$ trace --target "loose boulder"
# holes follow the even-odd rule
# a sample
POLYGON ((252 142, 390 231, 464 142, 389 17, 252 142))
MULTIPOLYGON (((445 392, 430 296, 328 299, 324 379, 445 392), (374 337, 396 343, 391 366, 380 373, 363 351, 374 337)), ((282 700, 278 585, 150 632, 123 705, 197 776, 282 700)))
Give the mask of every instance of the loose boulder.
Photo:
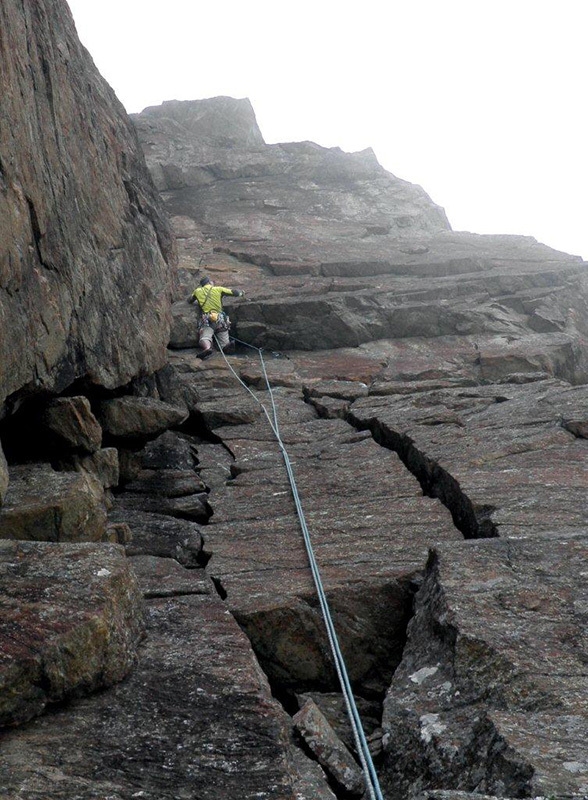
POLYGON ((362 773, 354 759, 313 700, 307 700, 304 706, 294 717, 294 726, 310 750, 341 790, 352 796, 360 796, 364 793, 365 785, 362 773))

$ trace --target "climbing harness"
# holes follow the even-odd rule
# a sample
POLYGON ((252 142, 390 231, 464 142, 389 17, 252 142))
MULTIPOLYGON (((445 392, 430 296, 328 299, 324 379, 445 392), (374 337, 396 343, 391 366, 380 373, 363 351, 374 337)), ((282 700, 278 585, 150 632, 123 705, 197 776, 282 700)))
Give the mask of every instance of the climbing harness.
POLYGON ((213 328, 214 332, 228 331, 230 327, 230 319, 224 311, 220 312, 212 311, 207 313, 202 313, 199 324, 199 331, 206 327, 210 327, 213 328))
POLYGON ((315 557, 309 530, 305 518, 290 459, 281 437, 273 392, 267 373, 262 350, 234 337, 233 341, 258 352, 263 375, 271 402, 273 420, 265 406, 244 382, 232 367, 217 340, 217 345, 227 365, 237 380, 261 407, 275 436, 285 464, 300 524, 313 578, 325 624, 337 674, 342 691, 358 754, 361 764, 370 800, 384 800, 353 694, 348 674, 337 636, 317 563, 315 557))

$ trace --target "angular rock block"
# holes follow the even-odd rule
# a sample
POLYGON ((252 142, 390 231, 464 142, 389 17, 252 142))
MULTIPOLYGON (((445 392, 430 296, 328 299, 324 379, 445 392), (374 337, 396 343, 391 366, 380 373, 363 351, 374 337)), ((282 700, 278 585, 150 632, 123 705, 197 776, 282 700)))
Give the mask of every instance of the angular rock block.
POLYGON ((126 491, 151 496, 159 496, 171 498, 206 492, 206 486, 199 476, 192 470, 162 470, 142 470, 135 480, 126 485, 126 491))
POLYGON ((445 788, 514 796, 585 794, 588 788, 588 690, 586 686, 588 595, 588 534, 555 535, 506 540, 496 539, 436 546, 431 553, 423 585, 417 597, 415 615, 409 626, 407 647, 385 701, 383 724, 387 774, 391 785, 401 786, 408 795, 420 789, 445 788))
POLYGON ((201 529, 197 523, 191 521, 124 507, 118 502, 111 513, 110 520, 116 524, 128 524, 132 532, 132 539, 126 546, 127 555, 148 555, 174 559, 187 568, 193 568, 199 566, 203 544, 201 529))
POLYGON ((183 408, 179 408, 156 399, 130 396, 125 396, 104 401, 100 404, 99 418, 105 433, 117 439, 126 439, 137 440, 155 438, 171 427, 181 424, 188 417, 188 412, 183 408))
POLYGON ((198 493, 175 497, 140 494, 126 492, 118 497, 117 504, 124 513, 136 511, 143 511, 153 515, 167 515, 202 524, 206 524, 212 515, 213 510, 208 501, 209 497, 208 493, 198 493))
POLYGON ((42 414, 41 422, 54 438, 65 448, 84 453, 94 453, 100 448, 102 439, 102 430, 92 411, 87 397, 80 396, 78 397, 62 397, 52 400, 42 414))
POLYGON ((104 539, 106 530, 106 507, 103 487, 97 479, 85 473, 56 472, 48 465, 21 465, 10 468, 10 484, 4 504, 0 510, 0 538, 39 541, 99 541, 104 539))
POLYGON ((144 627, 143 603, 137 582, 121 547, 107 544, 67 544, 0 541, 0 725, 13 725, 22 723, 41 713, 48 704, 105 687, 122 680, 133 666, 144 627))
POLYGON ((88 455, 74 455, 69 459, 61 463, 65 468, 72 469, 79 472, 85 472, 97 478, 105 489, 112 488, 118 486, 120 476, 119 455, 116 448, 104 448, 88 455))
POLYGON ((365 789, 364 779, 361 771, 351 754, 343 743, 338 737, 314 701, 309 699, 298 713, 293 718, 295 727, 307 746, 338 786, 345 792, 353 796, 362 796, 365 789))
POLYGON ((336 797, 330 789, 328 785, 326 775, 318 763, 311 760, 294 744, 290 749, 290 757, 293 768, 297 773, 293 787, 295 792, 294 797, 298 800, 336 800, 336 797))
POLYGON ((212 582, 203 569, 188 569, 172 558, 165 558, 149 555, 138 555, 129 559, 144 595, 147 598, 167 597, 203 594, 211 594, 214 588, 212 582))
POLYGON ((243 392, 236 394, 221 391, 213 400, 200 401, 198 409, 207 425, 212 429, 230 425, 240 425, 254 423, 263 413, 261 407, 249 396, 243 392))
POLYGON ((172 431, 167 431, 154 440, 147 443, 144 449, 140 451, 141 465, 144 469, 163 470, 191 470, 196 466, 197 462, 194 446, 185 438, 172 431))
MULTIPOLYGON (((338 737, 353 754, 356 750, 356 745, 343 694, 335 692, 328 693, 308 692, 296 696, 300 708, 310 699, 313 700, 325 717, 338 737)), ((355 702, 372 755, 381 750, 381 721, 382 705, 379 699, 368 700, 356 694, 355 702)))

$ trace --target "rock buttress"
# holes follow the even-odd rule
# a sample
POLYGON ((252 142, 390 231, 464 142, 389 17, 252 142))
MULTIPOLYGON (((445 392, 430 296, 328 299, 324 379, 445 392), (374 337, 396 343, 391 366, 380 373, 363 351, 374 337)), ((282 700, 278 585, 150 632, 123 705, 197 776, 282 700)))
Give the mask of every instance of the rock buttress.
POLYGON ((80 44, 66 3, 59 0, 40 0, 34 3, 6 0, 0 10, 0 89, 4 111, 0 120, 0 311, 3 333, 0 343, 0 402, 21 389, 60 391, 80 376, 110 388, 127 382, 135 375, 153 371, 163 365, 168 337, 175 247, 133 129, 120 103, 80 44))

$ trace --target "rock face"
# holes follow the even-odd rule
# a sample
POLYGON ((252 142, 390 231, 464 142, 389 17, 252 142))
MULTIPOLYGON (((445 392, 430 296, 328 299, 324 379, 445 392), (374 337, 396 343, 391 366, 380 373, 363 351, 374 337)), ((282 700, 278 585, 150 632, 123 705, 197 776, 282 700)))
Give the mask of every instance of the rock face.
POLYGON ((128 680, 109 693, 82 700, 22 731, 4 735, 0 764, 0 780, 5 800, 76 796, 82 798, 106 797, 127 800, 139 796, 153 800, 193 796, 195 788, 202 799, 266 796, 278 800, 295 800, 294 789, 298 771, 290 762, 287 717, 271 696, 266 682, 255 662, 247 641, 218 598, 198 593, 176 598, 155 598, 149 601, 148 636, 140 654, 139 666, 128 680), (190 642, 192 657, 186 659, 186 642, 190 642))
POLYGON ((432 552, 402 661, 386 698, 384 714, 384 747, 389 767, 391 796, 406 796, 423 786, 449 787, 518 796, 551 795, 562 791, 572 796, 585 794, 588 783, 586 740, 588 701, 586 690, 586 573, 583 569, 588 541, 585 533, 562 536, 555 534, 540 537, 470 542, 467 547, 440 546, 432 552))
POLYGON ((475 235, 451 231, 441 211, 419 190, 382 171, 371 153, 347 154, 310 144, 264 145, 247 103, 224 100, 167 104, 134 117, 152 174, 161 190, 178 237, 184 295, 205 271, 222 285, 246 289, 246 299, 227 301, 237 338, 265 349, 263 370, 247 347, 229 361, 251 392, 240 389, 219 357, 202 365, 194 358, 195 332, 185 300, 175 304, 172 360, 185 384, 198 392, 198 418, 217 442, 199 450, 201 476, 207 476, 214 513, 203 530, 203 560, 222 597, 248 635, 276 694, 295 710, 292 693, 327 709, 337 689, 295 521, 293 503, 270 425, 274 407, 294 466, 327 592, 355 688, 363 704, 376 700, 387 683, 382 743, 377 765, 386 798, 466 798, 472 792, 501 797, 584 797, 586 793, 584 740, 586 693, 582 686, 585 628, 583 550, 585 537, 588 286, 585 263, 524 237, 475 235), (215 464, 220 439, 233 458, 215 464), (271 402, 264 387, 266 373, 275 389, 271 402))
POLYGON ((397 450, 419 480, 426 493, 441 498, 451 511, 456 524, 466 537, 535 535, 553 529, 553 513, 562 529, 582 531, 586 523, 586 492, 588 488, 588 474, 584 468, 588 451, 586 439, 576 436, 565 427, 564 416, 580 420, 588 417, 588 397, 585 387, 572 387, 559 381, 544 380, 521 385, 517 384, 423 391, 416 395, 402 395, 361 399, 352 404, 351 418, 358 426, 371 428, 378 439, 397 450))
POLYGON ((79 377, 111 388, 123 384, 138 374, 153 371, 164 363, 169 326, 174 244, 157 195, 147 173, 135 133, 123 109, 78 40, 67 3, 51 0, 29 3, 7 0, 0 11, 0 26, 4 43, 0 53, 0 86, 3 108, 0 129, 0 307, 3 334, 0 343, 0 410, 6 397, 11 397, 10 409, 20 397, 41 390, 61 391, 79 377))

